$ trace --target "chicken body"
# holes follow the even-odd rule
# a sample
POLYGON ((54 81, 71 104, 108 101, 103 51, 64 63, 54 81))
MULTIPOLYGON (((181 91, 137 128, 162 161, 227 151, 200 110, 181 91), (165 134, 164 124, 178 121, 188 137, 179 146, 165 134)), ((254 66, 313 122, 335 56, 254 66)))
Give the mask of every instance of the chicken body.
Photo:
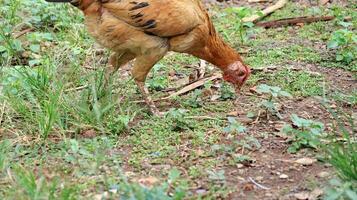
POLYGON ((72 4, 82 10, 85 16, 85 22, 89 32, 100 44, 107 48, 111 49, 113 53, 110 58, 110 72, 114 72, 121 66, 135 58, 134 64, 131 72, 153 113, 158 115, 158 111, 149 96, 147 90, 144 86, 145 79, 150 70, 168 51, 172 51, 190 54, 205 60, 219 67, 223 72, 224 79, 239 87, 245 82, 250 73, 249 68, 245 65, 237 52, 223 42, 216 32, 210 19, 200 0, 71 0, 72 4))

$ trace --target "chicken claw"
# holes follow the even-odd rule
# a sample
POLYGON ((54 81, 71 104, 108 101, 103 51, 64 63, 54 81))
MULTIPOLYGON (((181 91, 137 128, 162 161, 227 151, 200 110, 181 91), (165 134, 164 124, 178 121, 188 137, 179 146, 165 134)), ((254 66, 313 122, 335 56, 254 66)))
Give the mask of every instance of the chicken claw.
POLYGON ((140 81, 136 81, 136 83, 140 91, 144 98, 146 103, 149 107, 152 114, 159 117, 163 116, 164 113, 160 112, 156 106, 155 106, 154 102, 150 96, 148 89, 145 87, 145 83, 140 81))

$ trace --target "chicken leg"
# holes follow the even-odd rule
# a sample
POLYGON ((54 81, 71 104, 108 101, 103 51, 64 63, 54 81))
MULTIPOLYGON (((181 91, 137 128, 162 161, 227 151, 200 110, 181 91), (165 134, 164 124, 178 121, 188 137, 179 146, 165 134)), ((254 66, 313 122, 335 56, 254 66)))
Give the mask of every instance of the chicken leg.
POLYGON ((104 79, 105 77, 105 85, 108 85, 111 75, 116 72, 119 68, 123 66, 131 60, 135 58, 135 55, 131 53, 125 52, 126 53, 113 52, 109 58, 109 65, 105 70, 104 79))
POLYGON ((167 50, 167 48, 161 48, 153 50, 151 54, 140 55, 140 56, 136 58, 134 65, 131 71, 132 75, 135 80, 138 87, 145 100, 146 104, 149 106, 151 112, 156 116, 160 116, 162 115, 157 108, 154 103, 149 94, 148 90, 145 86, 145 80, 147 75, 153 66, 166 54, 167 50))

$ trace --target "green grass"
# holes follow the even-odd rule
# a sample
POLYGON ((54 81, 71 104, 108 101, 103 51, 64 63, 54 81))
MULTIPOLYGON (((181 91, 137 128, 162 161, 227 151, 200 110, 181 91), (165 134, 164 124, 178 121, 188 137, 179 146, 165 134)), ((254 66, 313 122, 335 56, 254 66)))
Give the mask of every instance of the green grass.
MULTIPOLYGON (((40 0, 0 0, 0 128, 0 199, 75 199, 92 198, 96 195, 107 195, 112 198, 129 197, 140 199, 182 199, 182 197, 208 199, 228 198, 229 194, 239 189, 231 185, 229 175, 223 169, 234 168, 237 164, 254 159, 239 150, 243 147, 252 152, 259 150, 260 140, 257 135, 249 136, 251 125, 247 125, 247 133, 228 133, 223 130, 229 125, 226 114, 240 108, 239 102, 245 95, 235 96, 231 86, 217 82, 213 82, 185 95, 172 99, 168 107, 166 102, 158 102, 160 109, 170 113, 164 118, 153 117, 144 103, 138 103, 142 98, 133 80, 116 73, 106 86, 102 75, 110 52, 99 47, 86 31, 81 13, 68 5, 46 3, 40 0), (150 188, 138 184, 138 179, 148 176, 158 177, 157 183, 150 188), (207 192, 201 197, 195 191, 198 181, 207 192), (212 102, 206 91, 214 91, 222 97, 212 102), (13 36, 26 29, 32 30, 18 39, 13 36)), ((326 96, 341 104, 356 105, 356 91, 326 92, 324 86, 332 85, 324 77, 304 68, 307 64, 355 71, 355 62, 349 65, 335 61, 333 52, 324 48, 332 32, 341 27, 333 21, 314 23, 298 28, 291 27, 265 30, 255 27, 247 29, 248 38, 243 44, 233 24, 238 24, 236 17, 219 8, 212 8, 214 23, 226 41, 240 51, 249 51, 242 56, 248 65, 260 69, 270 66, 278 66, 272 71, 254 73, 245 87, 250 87, 263 83, 278 87, 292 94, 294 98, 317 97, 326 96)), ((155 98, 166 94, 162 90, 173 86, 169 71, 173 70, 181 76, 188 76, 199 63, 198 59, 188 55, 173 53, 165 57, 150 74, 147 82, 155 98)), ((331 14, 332 10, 324 7, 319 11, 303 8, 295 3, 290 3, 264 20, 269 20, 312 13, 331 14)), ((335 168, 347 177, 351 177, 348 166, 355 150, 349 147, 340 151, 337 147, 333 155, 335 168)), ((241 102, 253 105, 247 112, 255 112, 261 108, 257 104, 265 97, 254 95, 241 102)), ((218 72, 216 68, 207 68, 206 75, 218 72)), ((344 12, 351 14, 352 8, 340 7, 344 12)), ((353 20, 353 29, 357 23, 353 20)))

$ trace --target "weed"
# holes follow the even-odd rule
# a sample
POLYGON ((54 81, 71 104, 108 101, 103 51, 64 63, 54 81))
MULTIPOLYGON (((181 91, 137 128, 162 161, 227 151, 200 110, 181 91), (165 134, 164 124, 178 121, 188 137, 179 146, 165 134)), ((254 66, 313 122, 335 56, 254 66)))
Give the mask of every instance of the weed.
POLYGON ((186 119, 185 118, 187 111, 183 109, 179 109, 171 108, 166 115, 166 118, 170 120, 173 123, 172 130, 177 131, 181 131, 190 128, 190 126, 186 119))
POLYGON ((262 93, 268 94, 269 96, 267 100, 263 100, 260 105, 266 110, 266 111, 268 115, 268 112, 282 119, 282 117, 277 107, 278 102, 278 98, 283 97, 291 97, 291 96, 288 92, 284 91, 279 87, 266 85, 267 84, 262 84, 258 86, 257 87, 257 92, 262 93))
POLYGON ((213 181, 220 182, 225 182, 226 178, 225 176, 225 172, 224 170, 220 170, 216 171, 209 170, 207 171, 208 175, 208 178, 213 181))
POLYGON ((13 110, 21 116, 30 124, 38 124, 38 126, 30 128, 30 130, 37 130, 43 138, 46 138, 59 118, 58 107, 59 109, 59 100, 62 92, 62 85, 59 81, 54 84, 53 85, 54 75, 49 66, 44 65, 35 70, 28 68, 17 68, 9 69, 9 76, 4 81, 4 91, 6 96, 7 102, 11 105, 13 110))
POLYGON ((180 172, 176 169, 171 169, 168 174, 168 180, 161 184, 150 188, 142 186, 136 183, 129 183, 124 177, 122 180, 116 187, 117 188, 120 199, 126 199, 149 200, 180 200, 185 198, 187 188, 186 183, 180 180, 180 172))
POLYGON ((293 123, 293 125, 297 128, 293 128, 293 127, 289 125, 285 125, 282 130, 284 133, 292 137, 290 140, 292 143, 288 150, 289 153, 295 153, 300 149, 304 147, 308 147, 317 148, 321 145, 320 140, 320 139, 323 135, 324 127, 323 123, 305 119, 303 118, 298 117, 298 116, 294 114, 290 116, 293 123))
POLYGON ((247 28, 251 28, 255 25, 251 22, 245 22, 244 23, 243 18, 247 17, 253 13, 251 9, 244 7, 229 7, 231 8, 227 8, 226 10, 228 14, 233 14, 236 18, 234 26, 234 31, 238 33, 240 40, 241 43, 244 44, 248 38, 247 35, 247 28))
POLYGON ((63 184, 60 187, 57 176, 51 181, 47 181, 44 176, 36 177, 34 173, 19 165, 14 165, 9 173, 11 172, 13 177, 9 190, 7 192, 6 196, 11 199, 28 199, 32 200, 43 199, 58 199, 69 200, 76 199, 77 193, 76 187, 69 187, 63 184))
POLYGON ((202 90, 199 90, 197 89, 182 103, 186 106, 192 108, 199 108, 203 106, 203 102, 201 97, 202 95, 202 90))
POLYGON ((355 60, 357 56, 357 34, 353 31, 346 29, 342 29, 335 31, 332 35, 330 40, 328 44, 328 48, 333 49, 337 49, 336 60, 336 61, 340 61, 344 62, 348 64, 355 60))
POLYGON ((161 72, 161 73, 164 68, 164 66, 160 64, 156 64, 153 68, 152 72, 152 77, 147 80, 146 83, 150 89, 158 91, 165 89, 168 85, 169 82, 168 77, 161 74, 160 74, 160 70, 161 72))
POLYGON ((226 118, 228 119, 229 124, 228 126, 224 128, 224 132, 229 133, 241 133, 246 131, 246 127, 245 127, 240 123, 235 119, 237 118, 231 117, 226 118))
POLYGON ((220 92, 220 99, 223 100, 235 99, 236 98, 236 94, 231 85, 227 84, 228 83, 223 82, 219 90, 220 92))
POLYGON ((10 147, 10 141, 8 140, 4 140, 0 142, 0 178, 2 173, 8 166, 10 161, 9 157, 10 147))

